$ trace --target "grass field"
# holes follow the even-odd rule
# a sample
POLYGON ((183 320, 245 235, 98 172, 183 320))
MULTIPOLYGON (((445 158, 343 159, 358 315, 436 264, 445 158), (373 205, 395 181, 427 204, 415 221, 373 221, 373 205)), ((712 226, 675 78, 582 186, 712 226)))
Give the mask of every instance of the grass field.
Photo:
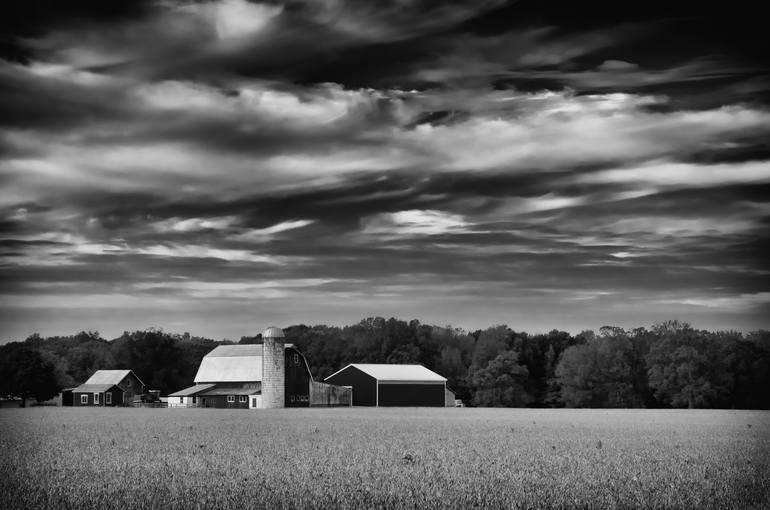
POLYGON ((754 411, 451 409, 295 409, 264 411, 196 409, 123 409, 35 408, 0 410, 0 508, 180 508, 544 508, 770 508, 770 412, 754 411))

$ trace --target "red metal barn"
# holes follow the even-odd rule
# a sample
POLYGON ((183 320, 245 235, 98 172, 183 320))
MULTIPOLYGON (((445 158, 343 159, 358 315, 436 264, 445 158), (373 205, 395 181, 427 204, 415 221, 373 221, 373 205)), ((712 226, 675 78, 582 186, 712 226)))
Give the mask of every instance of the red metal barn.
POLYGON ((446 378, 420 365, 371 364, 351 364, 326 378, 325 382, 337 385, 351 386, 353 390, 353 406, 420 406, 445 407, 446 378))
POLYGON ((135 397, 144 393, 144 383, 130 370, 97 370, 84 384, 72 389, 72 406, 116 406, 131 405, 135 397))

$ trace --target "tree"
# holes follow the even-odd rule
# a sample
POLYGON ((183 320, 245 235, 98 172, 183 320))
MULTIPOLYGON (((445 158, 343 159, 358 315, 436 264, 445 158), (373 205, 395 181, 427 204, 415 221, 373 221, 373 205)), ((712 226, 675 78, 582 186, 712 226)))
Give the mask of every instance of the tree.
POLYGON ((704 332, 694 330, 689 324, 671 321, 652 327, 660 336, 651 347, 647 357, 649 384, 658 400, 663 404, 674 407, 701 408, 715 405, 729 394, 729 389, 723 376, 728 370, 720 354, 719 346, 704 332))
POLYGON ((562 402, 569 407, 633 407, 641 405, 641 401, 634 391, 632 373, 633 346, 623 330, 602 328, 601 336, 589 340, 586 344, 571 346, 565 350, 555 372, 561 391, 562 402))
POLYGON ((39 352, 21 342, 13 342, 0 347, 0 394, 21 397, 23 406, 27 398, 34 398, 39 401, 49 400, 60 391, 56 381, 55 370, 51 364, 44 362, 43 358, 39 352))
POLYGON ((504 351, 488 362, 484 368, 475 369, 470 376, 471 383, 475 390, 473 398, 473 404, 479 406, 510 407, 520 407, 525 406, 533 400, 525 390, 524 385, 528 375, 527 368, 519 364, 517 352, 509 351, 504 351))

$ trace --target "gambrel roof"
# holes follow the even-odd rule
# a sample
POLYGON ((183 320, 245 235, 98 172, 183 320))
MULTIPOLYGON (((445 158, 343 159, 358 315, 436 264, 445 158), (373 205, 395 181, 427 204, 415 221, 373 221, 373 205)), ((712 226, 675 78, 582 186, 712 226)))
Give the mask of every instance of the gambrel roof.
POLYGON ((326 380, 341 372, 351 367, 355 368, 381 382, 446 382, 447 379, 419 364, 361 364, 355 363, 350 364, 326 378, 326 380))
MULTIPOLYGON (((204 356, 194 379, 195 383, 257 382, 261 382, 262 378, 262 366, 263 344, 241 344, 237 345, 220 345, 204 356)), ((286 348, 292 347, 292 344, 285 344, 286 348)))

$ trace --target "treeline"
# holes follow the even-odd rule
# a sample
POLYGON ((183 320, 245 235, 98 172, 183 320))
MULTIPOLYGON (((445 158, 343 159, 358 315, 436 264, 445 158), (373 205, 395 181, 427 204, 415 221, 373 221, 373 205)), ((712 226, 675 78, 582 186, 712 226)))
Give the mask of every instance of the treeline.
MULTIPOLYGON (((449 385, 465 403, 477 406, 523 407, 655 407, 770 409, 770 331, 757 331, 746 335, 732 331, 711 332, 692 328, 689 324, 671 320, 651 327, 628 330, 616 327, 602 327, 597 334, 587 330, 575 336, 557 329, 545 334, 527 334, 501 325, 473 332, 378 317, 345 327, 296 325, 285 329, 287 343, 293 343, 306 355, 315 379, 320 380, 350 363, 420 363, 446 377, 449 385)), ((167 394, 190 385, 202 357, 222 342, 152 329, 129 333, 109 342, 94 332, 84 332, 74 336, 42 338, 38 335, 0 347, 0 393, 48 398, 61 388, 82 384, 96 369, 131 368, 149 387, 167 394)), ((239 343, 261 343, 260 336, 242 337, 239 343)))

